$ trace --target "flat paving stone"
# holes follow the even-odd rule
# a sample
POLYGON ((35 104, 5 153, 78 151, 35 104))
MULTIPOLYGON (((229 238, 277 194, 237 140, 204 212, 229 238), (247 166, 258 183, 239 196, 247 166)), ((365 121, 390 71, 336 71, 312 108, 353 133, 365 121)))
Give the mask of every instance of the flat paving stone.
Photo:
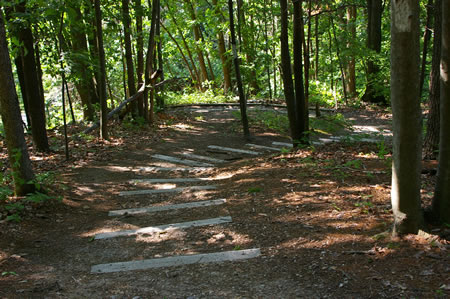
POLYGON ((211 181, 214 179, 210 178, 175 178, 169 179, 165 178, 167 179, 134 179, 129 181, 129 183, 133 184, 146 183, 150 184, 157 183, 187 183, 194 182, 211 181))
POLYGON ((212 200, 192 202, 179 204, 170 205, 162 206, 153 206, 141 208, 126 209, 109 211, 108 215, 111 216, 134 215, 138 214, 151 213, 163 211, 182 209, 191 208, 195 208, 202 207, 220 205, 226 203, 226 199, 218 199, 216 200, 212 200))
POLYGON ((272 145, 284 147, 291 148, 294 146, 290 143, 278 142, 272 142, 272 145))
POLYGON ((190 166, 199 167, 210 167, 214 166, 213 164, 195 161, 194 160, 182 159, 170 156, 157 154, 151 156, 153 158, 174 163, 182 164, 190 166))
POLYGON ((186 172, 197 172, 208 171, 214 169, 214 167, 161 167, 155 166, 153 167, 142 167, 137 170, 140 172, 157 172, 161 171, 166 172, 173 172, 177 171, 186 172))
POLYGON ((237 250, 222 252, 202 254, 178 256, 133 261, 112 263, 95 265, 91 267, 91 273, 95 274, 117 272, 125 271, 142 270, 158 268, 170 267, 193 264, 206 263, 213 263, 231 261, 236 261, 249 259, 258 257, 262 254, 259 248, 253 248, 255 249, 237 250))
POLYGON ((145 227, 137 229, 131 230, 126 230, 111 232, 97 234, 93 237, 97 240, 100 239, 106 239, 125 236, 130 236, 142 234, 151 234, 166 231, 170 229, 180 229, 203 226, 223 224, 232 222, 232 218, 229 216, 222 216, 224 217, 212 218, 186 222, 178 223, 156 226, 145 227))
POLYGON ((155 194, 166 193, 173 193, 191 190, 193 191, 206 190, 212 190, 217 189, 217 186, 211 185, 207 186, 197 186, 183 187, 167 189, 151 189, 139 190, 127 191, 123 191, 119 193, 119 196, 124 196, 143 195, 155 194))
POLYGON ((253 151, 238 149, 226 147, 217 146, 213 145, 209 145, 208 148, 220 150, 228 152, 233 152, 246 154, 253 155, 259 155, 262 153, 253 151))
POLYGON ((246 144, 246 146, 250 146, 249 147, 261 149, 275 151, 280 152, 281 148, 272 147, 260 145, 254 144, 246 144))
POLYGON ((214 163, 223 163, 227 162, 227 161, 220 159, 213 158, 211 157, 198 155, 190 153, 183 153, 181 154, 187 157, 195 159, 208 161, 214 163))

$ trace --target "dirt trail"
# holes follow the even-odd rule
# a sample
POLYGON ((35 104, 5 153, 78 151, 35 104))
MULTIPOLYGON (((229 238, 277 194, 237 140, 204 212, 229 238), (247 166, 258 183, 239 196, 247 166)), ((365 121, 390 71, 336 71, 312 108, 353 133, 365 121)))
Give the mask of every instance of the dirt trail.
MULTIPOLYGON (((42 208, 30 219, 18 225, 3 223, 0 235, 0 272, 11 272, 0 277, 0 298, 293 298, 371 298, 412 297, 429 298, 449 295, 449 268, 448 245, 436 238, 411 236, 404 239, 393 239, 382 233, 388 229, 391 221, 389 198, 390 175, 383 161, 377 160, 376 145, 369 143, 334 143, 285 154, 266 152, 259 156, 225 152, 207 147, 213 145, 250 150, 240 135, 239 123, 228 111, 199 109, 195 110, 178 110, 179 119, 170 118, 158 137, 152 137, 153 131, 136 132, 99 159, 66 167, 60 171, 60 179, 68 185, 62 203, 42 208), (100 264, 199 254, 246 250, 260 248, 262 255, 253 259, 112 273, 90 274, 91 267, 100 264), (101 240, 93 240, 96 234, 119 230, 213 218, 231 216, 230 223, 101 240), (189 167, 154 159, 155 154, 182 157, 185 152, 226 160, 214 168, 199 172, 142 171, 143 167, 189 167), (217 186, 217 189, 124 197, 119 192, 155 188, 141 183, 129 184, 133 179, 200 178, 217 178, 212 181, 161 184, 158 188, 185 187, 195 185, 217 186), (186 203, 226 198, 226 203, 192 209, 169 210, 149 214, 108 216, 108 211, 115 210, 186 203)), ((252 143, 271 147, 273 141, 287 142, 286 138, 275 133, 255 128, 252 143)), ((360 125, 390 126, 378 116, 369 113, 354 116, 360 125)))

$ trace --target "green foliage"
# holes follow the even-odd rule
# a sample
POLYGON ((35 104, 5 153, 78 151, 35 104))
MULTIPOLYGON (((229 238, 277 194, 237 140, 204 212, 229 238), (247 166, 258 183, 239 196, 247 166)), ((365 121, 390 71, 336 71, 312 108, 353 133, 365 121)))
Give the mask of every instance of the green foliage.
POLYGON ((237 102, 232 97, 223 95, 220 90, 209 89, 205 92, 201 92, 190 89, 188 89, 183 92, 184 93, 170 92, 165 93, 165 102, 167 106, 174 105, 182 105, 201 104, 205 104, 226 103, 237 102))
POLYGON ((263 190, 259 187, 251 187, 248 189, 248 193, 252 194, 254 193, 258 193, 262 191, 263 190))

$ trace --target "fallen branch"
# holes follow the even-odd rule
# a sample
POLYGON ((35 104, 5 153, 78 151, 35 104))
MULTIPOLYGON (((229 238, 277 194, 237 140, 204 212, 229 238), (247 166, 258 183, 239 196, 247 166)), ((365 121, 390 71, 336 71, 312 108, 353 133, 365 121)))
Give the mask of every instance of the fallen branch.
MULTIPOLYGON (((145 82, 144 85, 143 83, 141 87, 137 92, 137 93, 132 96, 124 101, 120 103, 120 105, 108 113, 107 118, 108 121, 110 119, 116 114, 124 107, 129 103, 137 99, 141 96, 142 96, 145 91, 149 89, 155 89, 168 83, 181 79, 182 78, 171 78, 158 83, 154 85, 145 86, 145 82)), ((100 122, 97 122, 91 126, 83 131, 82 133, 87 134, 100 127, 100 122)))

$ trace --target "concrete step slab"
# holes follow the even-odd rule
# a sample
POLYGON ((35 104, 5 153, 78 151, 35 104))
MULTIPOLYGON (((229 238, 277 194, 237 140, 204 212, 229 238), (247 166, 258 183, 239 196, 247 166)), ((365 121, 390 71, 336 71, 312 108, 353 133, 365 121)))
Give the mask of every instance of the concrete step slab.
POLYGON ((280 152, 281 149, 279 148, 266 146, 254 144, 246 144, 246 146, 248 146, 252 148, 254 148, 266 150, 275 151, 280 152))
POLYGON ((217 186, 211 185, 207 185, 209 186, 197 186, 183 187, 167 189, 151 189, 139 190, 127 191, 123 191, 119 193, 119 196, 126 196, 143 195, 147 195, 165 193, 173 193, 187 191, 191 190, 191 191, 212 190, 217 189, 217 186))
POLYGON ((294 145, 290 143, 278 142, 272 142, 272 145, 282 147, 288 148, 292 148, 293 146, 294 145))
POLYGON ((181 209, 192 208, 196 208, 210 206, 220 205, 226 203, 226 199, 216 199, 218 200, 213 200, 201 201, 185 203, 171 205, 161 206, 153 206, 141 208, 126 209, 110 211, 108 215, 111 216, 134 215, 147 213, 151 213, 164 211, 181 209))
POLYGON ((244 154, 253 155, 259 155, 262 153, 253 151, 239 149, 226 147, 217 146, 213 145, 209 145, 208 148, 220 150, 227 152, 232 152, 244 154))
POLYGON ((214 163, 226 163, 227 161, 221 159, 213 158, 211 157, 198 155, 187 152, 181 154, 189 158, 194 159, 203 160, 208 161, 214 163))
POLYGON ((207 171, 212 170, 215 168, 213 167, 167 167, 152 166, 148 167, 142 167, 138 169, 138 172, 185 172, 189 172, 193 173, 207 171))
POLYGON ((117 272, 139 270, 143 270, 159 268, 171 267, 194 264, 213 263, 244 260, 258 257, 262 254, 259 248, 253 248, 255 249, 240 250, 221 252, 202 254, 178 256, 133 261, 112 263, 95 265, 91 267, 91 274, 96 274, 117 272))
POLYGON ((153 158, 178 164, 182 164, 195 167, 210 167, 214 166, 213 164, 195 161, 194 160, 182 159, 170 156, 164 155, 156 154, 151 156, 153 158))
POLYGON ((180 229, 203 226, 223 224, 232 222, 232 218, 229 216, 222 216, 224 217, 205 219, 200 220, 178 223, 156 226, 145 227, 137 229, 131 230, 125 230, 112 232, 102 233, 95 235, 94 237, 96 240, 101 239, 106 239, 118 237, 138 235, 141 234, 151 234, 166 231, 170 229, 180 229))

